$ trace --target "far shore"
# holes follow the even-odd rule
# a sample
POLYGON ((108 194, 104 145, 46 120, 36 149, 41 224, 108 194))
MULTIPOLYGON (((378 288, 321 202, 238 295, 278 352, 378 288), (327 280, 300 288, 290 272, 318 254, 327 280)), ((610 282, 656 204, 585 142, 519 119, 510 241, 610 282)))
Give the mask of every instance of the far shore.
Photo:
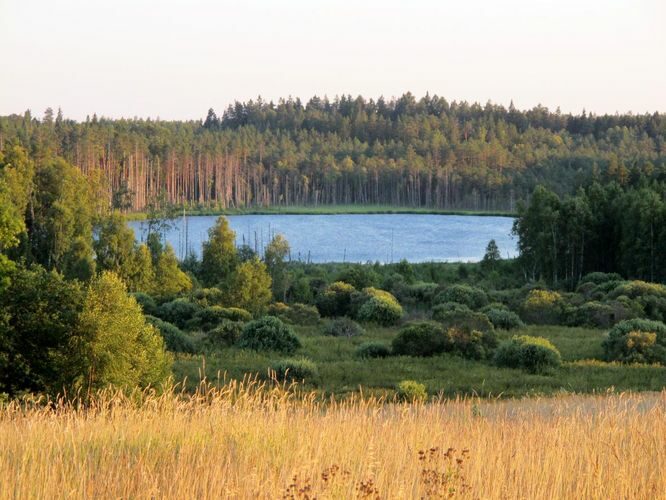
MULTIPOLYGON (((512 217, 517 215, 513 212, 507 211, 452 209, 440 209, 428 207, 417 207, 382 205, 329 205, 307 206, 256 206, 233 208, 181 208, 183 214, 190 216, 244 215, 311 215, 376 214, 415 214, 473 216, 489 216, 512 217)), ((147 218, 147 212, 131 212, 124 215, 129 220, 142 220, 147 218)))

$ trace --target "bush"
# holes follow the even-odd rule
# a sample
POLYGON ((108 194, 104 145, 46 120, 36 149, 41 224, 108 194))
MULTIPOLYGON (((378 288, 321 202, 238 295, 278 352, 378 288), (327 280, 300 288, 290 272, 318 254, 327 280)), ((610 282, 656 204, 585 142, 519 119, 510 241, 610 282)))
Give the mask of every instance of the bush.
POLYGON ((346 267, 339 275, 336 280, 338 282, 344 282, 350 284, 356 289, 362 289, 368 287, 376 286, 379 282, 380 276, 368 265, 353 264, 346 267))
POLYGON ((522 318, 529 323, 538 324, 558 324, 561 319, 563 308, 562 298, 559 293, 553 291, 538 289, 530 291, 522 306, 522 318))
POLYGON ((484 306, 488 303, 488 298, 486 293, 484 290, 466 285, 456 284, 448 287, 436 297, 435 302, 438 303, 453 302, 466 305, 471 309, 478 309, 484 306))
POLYGON ((362 293, 365 299, 361 299, 362 304, 358 310, 357 316, 358 320, 376 323, 380 325, 387 326, 394 325, 399 322, 403 314, 403 310, 401 306, 394 296, 388 292, 373 288, 365 288, 362 293))
POLYGON ((291 328, 284 324, 280 319, 270 316, 265 316, 256 320, 247 323, 243 329, 237 344, 238 347, 250 349, 258 351, 276 351, 288 353, 292 353, 302 345, 291 328))
POLYGON ((188 328, 193 329, 199 328, 203 331, 207 331, 212 329, 219 325, 223 320, 238 321, 249 321, 251 317, 250 313, 240 308, 224 308, 220 306, 211 306, 200 310, 194 316, 194 318, 187 323, 188 328))
POLYGON ((321 315, 327 317, 349 315, 352 295, 356 290, 352 285, 341 282, 335 282, 326 288, 317 298, 317 307, 321 315))
POLYGON ((201 308, 198 304, 193 303, 184 298, 179 298, 163 304, 158 308, 158 316, 162 319, 175 325, 180 328, 184 328, 187 322, 193 318, 194 316, 201 308))
POLYGON ((615 311, 612 306, 595 301, 591 301, 571 310, 567 315, 569 319, 568 323, 572 326, 605 327, 609 327, 615 323, 615 311))
POLYGON ((623 279, 619 274, 615 273, 592 272, 592 273, 587 274, 581 279, 581 283, 592 283, 596 285, 606 283, 612 281, 620 281, 623 279))
POLYGON ((626 296, 633 299, 650 295, 658 297, 666 297, 666 286, 661 284, 645 282, 638 280, 630 281, 624 282, 615 287, 615 289, 608 295, 612 298, 616 298, 620 296, 626 296))
POLYGON ((316 325, 320 320, 320 314, 316 307, 304 304, 296 303, 289 306, 282 303, 276 303, 270 305, 268 314, 279 318, 287 322, 298 325, 316 325))
POLYGON ((406 301, 419 304, 426 304, 428 305, 432 303, 439 287, 436 283, 417 283, 412 285, 406 285, 400 290, 401 298, 406 301))
POLYGON ((477 330, 483 332, 489 332, 494 330, 493 325, 486 314, 465 309, 460 309, 448 311, 443 311, 439 309, 433 309, 433 320, 440 322, 446 329, 451 328, 459 328, 469 330, 477 330))
POLYGON ((489 308, 485 313, 488 318, 494 327, 498 329, 510 330, 524 327, 524 324, 518 315, 515 313, 506 309, 489 308))
POLYGON ((540 337, 524 336, 515 336, 510 340, 503 342, 495 352, 494 361, 498 366, 523 369, 531 373, 546 373, 555 368, 561 366, 561 357, 559 352, 555 346, 546 339, 540 337))
POLYGON ((210 330, 206 333, 206 342, 212 347, 228 347, 236 344, 240 337, 243 329, 244 323, 227 319, 223 319, 214 329, 210 330))
POLYGON ((408 325, 401 329, 397 336, 392 340, 392 352, 397 355, 416 356, 426 357, 442 353, 446 347, 446 341, 445 330, 440 324, 432 322, 416 322, 408 325))
POLYGON ((141 307, 144 314, 147 315, 156 316, 158 312, 158 307, 153 297, 148 294, 141 292, 137 292, 130 294, 135 298, 137 302, 141 307))
POLYGON ((452 312, 467 312, 471 313, 472 311, 469 307, 463 304, 452 302, 446 302, 444 303, 438 304, 433 307, 431 316, 435 321, 438 318, 444 317, 447 313, 452 312))
POLYGON ((632 319, 623 321, 615 325, 609 332, 603 343, 606 361, 619 361, 627 363, 637 362, 642 363, 655 363, 666 364, 666 324, 661 322, 642 319, 632 319))
POLYGON ((424 402, 427 398, 427 393, 425 385, 412 380, 402 380, 397 387, 397 396, 402 401, 413 403, 414 402, 424 402))
POLYGON ((339 337, 349 337, 362 335, 366 332, 358 323, 347 317, 341 317, 328 322, 323 332, 327 335, 339 337))
POLYGON ((195 291, 194 294, 194 298, 197 303, 203 307, 208 307, 218 305, 224 305, 225 295, 220 289, 216 288, 203 288, 195 291))
POLYGON ((275 363, 270 367, 273 372, 276 379, 280 381, 285 380, 306 380, 316 378, 318 375, 318 369, 315 363, 305 358, 301 358, 299 359, 289 359, 281 360, 275 363))
POLYGON ((483 332, 478 330, 458 327, 448 328, 445 336, 444 351, 470 359, 484 359, 488 357, 497 344, 497 340, 493 331, 483 332))
POLYGON ((173 352, 192 353, 196 352, 195 344, 190 337, 189 337, 176 326, 151 315, 146 315, 146 320, 158 330, 164 340, 165 346, 166 349, 173 352))
POLYGON ((356 356, 363 358, 383 358, 388 357, 391 353, 389 347, 379 342, 367 342, 362 344, 357 348, 356 352, 356 356))

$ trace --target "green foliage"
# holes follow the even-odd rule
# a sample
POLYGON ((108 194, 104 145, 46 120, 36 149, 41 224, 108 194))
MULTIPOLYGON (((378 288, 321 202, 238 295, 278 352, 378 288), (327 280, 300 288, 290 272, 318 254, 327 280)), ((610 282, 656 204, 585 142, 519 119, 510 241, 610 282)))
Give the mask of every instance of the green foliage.
POLYGON ((539 289, 535 289, 530 291, 522 305, 521 316, 526 322, 536 324, 558 324, 561 319, 563 311, 563 304, 561 295, 554 291, 539 289))
POLYGON ((432 322, 418 322, 409 324, 402 328, 392 342, 392 351, 394 355, 417 356, 425 357, 439 354, 445 351, 446 347, 446 334, 445 330, 440 324, 432 322))
POLYGON ((228 347, 236 344, 240 337, 244 326, 244 323, 240 321, 234 321, 227 319, 223 319, 215 328, 206 332, 205 340, 208 345, 214 348, 228 347))
POLYGON ((360 301, 361 305, 356 316, 359 320, 374 323, 385 326, 395 325, 399 322, 403 315, 403 310, 401 306, 394 296, 388 292, 373 288, 365 288, 362 293, 362 297, 360 301))
POLYGON ((326 288, 322 294, 317 298, 317 307, 321 315, 325 317, 340 316, 349 315, 351 306, 351 299, 356 290, 352 285, 342 282, 334 282, 326 288))
POLYGON ((170 374, 171 359, 164 350, 164 343, 158 331, 151 325, 147 323, 136 300, 127 294, 125 285, 115 274, 105 271, 90 283, 80 318, 79 338, 75 344, 80 353, 83 369, 78 381, 83 387, 91 389, 113 386, 126 388, 143 387, 164 382, 170 374))
POLYGON ((225 295, 223 291, 218 288, 200 288, 194 291, 193 297, 196 302, 203 307, 214 306, 223 306, 225 301, 225 295))
POLYGON ((444 351, 461 356, 465 358, 481 360, 489 357, 492 351, 497 345, 497 340, 493 331, 481 331, 465 327, 454 327, 447 328, 444 343, 444 351))
POLYGON ((166 349, 171 352, 190 353, 194 353, 197 351, 193 340, 177 327, 172 324, 162 320, 157 317, 146 315, 146 320, 157 329, 163 338, 166 349))
POLYGON ((255 258, 244 262, 239 265, 232 274, 230 284, 228 288, 228 297, 226 302, 240 308, 245 309, 255 315, 261 314, 266 308, 271 300, 271 278, 264 263, 255 258))
POLYGON ((276 299, 285 301, 289 286, 290 276, 287 270, 286 260, 290 253, 290 247, 288 241, 280 234, 276 234, 266 247, 264 255, 264 261, 271 277, 273 294, 276 299))
POLYGON ((486 305, 488 302, 487 294, 484 290, 467 285, 457 284, 448 287, 435 298, 435 303, 440 303, 453 302, 465 305, 471 309, 478 309, 486 305))
POLYGON ((532 373, 547 373, 561 365, 561 357, 559 352, 552 343, 542 337, 520 336, 514 336, 512 339, 501 343, 495 352, 494 361, 499 366, 522 369, 532 373))
POLYGON ((641 319, 632 319, 620 322, 611 329, 602 344, 604 349, 606 359, 628 363, 655 363, 666 364, 666 324, 661 322, 641 319))
POLYGON ((327 335, 339 337, 350 337, 362 335, 366 332, 364 330, 359 324, 347 317, 339 317, 328 322, 325 327, 324 332, 327 335))
POLYGON ((246 324, 237 343, 238 348, 251 349, 257 351, 277 351, 287 353, 292 353, 302 345, 294 333, 292 329, 277 318, 270 316, 265 316, 246 324))
POLYGON ((432 309, 432 317, 435 321, 445 317, 449 313, 472 313, 473 311, 466 305, 455 302, 446 302, 435 305, 432 309))
POLYGON ((368 265, 355 264, 351 265, 347 265, 341 273, 337 277, 335 281, 347 283, 351 285, 358 290, 360 290, 364 288, 376 286, 379 281, 379 275, 368 265))
POLYGON ((427 391, 425 385, 412 380, 402 380, 397 386, 397 395, 400 400, 411 403, 418 402, 424 402, 427 398, 427 391))
POLYGON ((389 347, 383 343, 374 341, 372 342, 366 342, 359 345, 355 352, 356 356, 363 359, 368 358, 384 358, 388 357, 392 353, 389 347))
POLYGON ((174 324, 180 328, 184 328, 187 324, 201 308, 198 304, 190 302, 187 298, 179 298, 163 304, 159 306, 157 316, 170 323, 174 324))
POLYGON ((140 292, 136 292, 131 294, 135 299, 142 309, 142 310, 145 315, 156 316, 158 315, 158 307, 156 302, 154 298, 146 293, 140 292))
POLYGON ((228 219, 221 215, 217 220, 214 226, 209 229, 208 234, 208 239, 203 245, 203 250, 201 266, 201 276, 205 284, 209 286, 215 286, 226 283, 231 277, 237 264, 237 253, 235 243, 235 233, 229 227, 228 219))
POLYGON ((602 303, 595 301, 591 301, 583 304, 568 311, 567 312, 568 323, 572 326, 584 326, 604 328, 609 327, 615 323, 616 314, 615 310, 611 305, 602 303))
POLYGON ((29 269, 17 268, 11 272, 7 288, 0 291, 0 391, 15 395, 23 391, 57 393, 72 384, 74 378, 79 374, 80 361, 71 346, 78 329, 78 318, 83 306, 84 294, 78 283, 65 281, 61 275, 55 272, 48 272, 38 265, 29 269))
POLYGON ((614 282, 621 281, 622 277, 617 273, 591 272, 582 277, 580 281, 581 284, 586 283, 592 283, 598 285, 609 282, 614 282))
POLYGON ((515 313, 506 309, 490 308, 484 312, 495 328, 499 329, 508 330, 522 328, 524 325, 519 316, 515 313))
POLYGON ((320 315, 316 307, 305 304, 296 303, 288 305, 280 302, 269 305, 268 314, 279 318, 289 323, 297 325, 315 325, 319 323, 320 315))
POLYGON ((245 322, 252 320, 249 312, 240 308, 224 308, 220 306, 211 306, 199 310, 195 313, 192 319, 187 322, 187 326, 189 330, 199 329, 205 332, 216 328, 219 324, 225 320, 245 322))
POLYGON ((318 369, 316 364, 307 358, 299 358, 297 359, 284 359, 274 363, 270 367, 276 380, 280 381, 285 380, 291 380, 300 381, 304 380, 310 382, 318 377, 318 369))
POLYGON ((155 275, 155 279, 152 290, 155 295, 166 297, 170 297, 191 289, 192 285, 190 278, 179 268, 177 259, 172 247, 167 244, 163 251, 158 256, 154 271, 155 275))
POLYGON ((483 258, 481 262, 481 267, 486 270, 491 270, 496 268, 497 264, 501 259, 501 255, 498 247, 495 240, 491 239, 488 244, 483 258))
POLYGON ((482 313, 463 309, 457 309, 445 312, 433 309, 433 320, 439 322, 446 328, 459 328, 469 330, 477 330, 483 332, 490 332, 494 330, 493 325, 490 321, 487 315, 482 313))

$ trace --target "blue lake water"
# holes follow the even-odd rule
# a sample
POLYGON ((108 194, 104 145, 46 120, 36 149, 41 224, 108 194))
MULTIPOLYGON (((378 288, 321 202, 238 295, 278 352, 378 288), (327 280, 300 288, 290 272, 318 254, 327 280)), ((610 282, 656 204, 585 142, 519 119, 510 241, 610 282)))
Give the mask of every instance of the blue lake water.
MULTIPOLYGON (((273 234, 282 233, 291 245, 291 259, 315 262, 397 262, 404 258, 411 262, 443 261, 472 262, 482 259, 487 243, 495 238, 503 258, 517 256, 516 239, 510 235, 513 222, 511 217, 408 214, 350 214, 346 215, 252 215, 228 216, 231 228, 236 232, 238 246, 245 243, 261 252, 273 234)), ((181 259, 189 250, 200 256, 203 242, 207 239, 207 231, 215 223, 216 216, 193 216, 174 220, 174 226, 163 235, 181 259)), ((145 222, 135 221, 130 223, 140 241, 144 240, 147 227, 145 222)))

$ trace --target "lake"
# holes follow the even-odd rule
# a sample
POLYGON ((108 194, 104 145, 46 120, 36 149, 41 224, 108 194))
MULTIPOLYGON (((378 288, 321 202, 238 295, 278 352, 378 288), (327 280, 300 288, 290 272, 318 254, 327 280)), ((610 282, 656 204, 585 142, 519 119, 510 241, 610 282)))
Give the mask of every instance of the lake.
MULTIPOLYGON (((273 234, 282 233, 291 245, 291 259, 315 262, 397 262, 404 258, 411 262, 444 261, 472 262, 480 260, 484 256, 486 245, 491 239, 495 239, 503 258, 517 256, 516 240, 510 234, 514 218, 509 217, 436 215, 426 214, 347 214, 343 215, 250 215, 228 216, 231 228, 236 232, 238 245, 246 243, 261 252, 273 234)), ((207 231, 215 222, 217 216, 190 216, 174 220, 174 226, 164 235, 181 259, 190 250, 200 256, 203 242, 207 239, 207 231)), ((140 241, 145 240, 147 223, 133 220, 130 224, 140 241)))

